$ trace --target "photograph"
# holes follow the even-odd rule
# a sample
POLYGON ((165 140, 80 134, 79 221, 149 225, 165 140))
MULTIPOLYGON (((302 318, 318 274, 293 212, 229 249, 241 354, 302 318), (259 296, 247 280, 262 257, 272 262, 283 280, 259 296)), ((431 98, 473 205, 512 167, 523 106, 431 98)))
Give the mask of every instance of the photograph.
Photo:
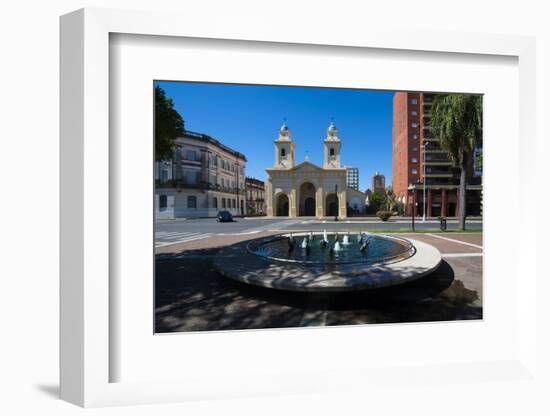
POLYGON ((483 320, 483 96, 478 94, 357 89, 284 85, 263 85, 154 80, 154 195, 154 332, 165 333, 456 321, 483 320))

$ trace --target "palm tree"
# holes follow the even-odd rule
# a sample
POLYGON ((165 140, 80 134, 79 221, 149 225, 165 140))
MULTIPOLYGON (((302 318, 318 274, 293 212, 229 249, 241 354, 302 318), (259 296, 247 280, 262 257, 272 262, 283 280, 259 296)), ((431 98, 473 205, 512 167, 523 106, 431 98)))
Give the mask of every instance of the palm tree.
POLYGON ((482 143, 482 97, 474 95, 454 94, 436 95, 433 100, 431 112, 431 131, 433 135, 439 142, 442 148, 448 152, 455 166, 460 169, 459 201, 459 228, 465 231, 466 205, 466 187, 467 173, 473 158, 474 148, 482 143))

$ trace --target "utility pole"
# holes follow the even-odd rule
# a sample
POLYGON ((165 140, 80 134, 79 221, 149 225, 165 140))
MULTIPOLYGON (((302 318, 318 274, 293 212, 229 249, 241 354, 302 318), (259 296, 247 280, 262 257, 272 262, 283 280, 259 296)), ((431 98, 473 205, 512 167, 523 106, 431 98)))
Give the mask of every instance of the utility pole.
POLYGON ((412 230, 414 233, 415 229, 415 218, 416 200, 416 189, 414 189, 413 192, 413 200, 411 216, 412 224, 412 230))
POLYGON ((427 143, 426 143, 422 145, 423 151, 423 211, 422 222, 426 222, 426 153, 427 143))

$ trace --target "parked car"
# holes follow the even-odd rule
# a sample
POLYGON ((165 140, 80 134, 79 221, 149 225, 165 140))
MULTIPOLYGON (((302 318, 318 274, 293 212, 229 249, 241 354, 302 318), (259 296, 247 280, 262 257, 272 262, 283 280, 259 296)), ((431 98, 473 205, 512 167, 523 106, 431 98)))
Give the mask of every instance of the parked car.
POLYGON ((234 222, 232 214, 228 211, 219 211, 216 217, 218 223, 219 222, 234 222))

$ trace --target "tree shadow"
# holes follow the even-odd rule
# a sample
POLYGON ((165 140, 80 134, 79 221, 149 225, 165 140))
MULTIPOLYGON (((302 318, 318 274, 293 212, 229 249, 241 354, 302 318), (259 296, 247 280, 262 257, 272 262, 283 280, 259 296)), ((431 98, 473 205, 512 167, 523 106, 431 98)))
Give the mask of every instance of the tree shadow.
POLYGON ((350 292, 307 293, 272 289, 242 283, 222 276, 213 268, 213 259, 220 248, 191 250, 173 254, 161 254, 156 256, 155 297, 155 332, 206 331, 221 330, 298 327, 303 324, 302 318, 306 312, 326 311, 325 325, 343 325, 369 323, 420 322, 465 319, 482 319, 482 311, 477 292, 464 287, 463 281, 455 279, 454 269, 445 261, 432 273, 416 280, 390 287, 350 292))

